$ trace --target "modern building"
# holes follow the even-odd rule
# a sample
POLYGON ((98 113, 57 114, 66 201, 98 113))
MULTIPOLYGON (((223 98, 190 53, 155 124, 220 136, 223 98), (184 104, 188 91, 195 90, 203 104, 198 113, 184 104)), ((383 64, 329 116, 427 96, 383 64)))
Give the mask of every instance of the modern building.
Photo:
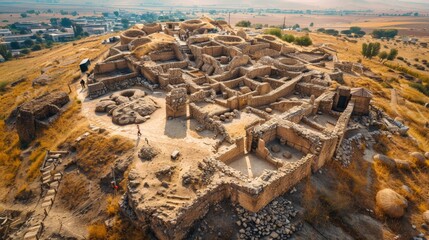
POLYGON ((0 36, 8 36, 12 35, 12 32, 8 29, 0 29, 0 36))

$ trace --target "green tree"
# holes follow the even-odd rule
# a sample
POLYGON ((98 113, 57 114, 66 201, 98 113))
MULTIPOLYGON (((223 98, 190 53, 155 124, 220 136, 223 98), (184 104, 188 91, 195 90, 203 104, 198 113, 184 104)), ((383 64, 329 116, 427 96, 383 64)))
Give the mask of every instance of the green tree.
POLYGON ((25 48, 21 50, 20 53, 26 55, 24 54, 29 54, 30 52, 30 50, 26 48, 25 48))
POLYGON ((398 34, 398 30, 396 29, 375 29, 374 31, 373 29, 372 35, 373 37, 378 39, 382 38, 386 38, 389 39, 393 38, 398 34))
POLYGON ((37 44, 35 45, 30 49, 33 51, 38 51, 42 49, 41 45, 37 44))
POLYGON ((27 13, 22 13, 19 15, 23 18, 26 18, 28 16, 27 13))
POLYGON ((62 18, 60 24, 60 25, 64 27, 69 28, 72 26, 72 21, 68 18, 62 18))
POLYGON ((7 45, 1 44, 0 45, 0 55, 4 57, 3 58, 6 60, 9 60, 12 56, 11 52, 9 51, 8 50, 6 46, 7 45))
POLYGON ((58 24, 58 18, 52 18, 51 17, 50 22, 52 26, 57 26, 58 24))
POLYGON ((20 47, 20 46, 19 42, 15 41, 14 41, 10 43, 12 49, 19 49, 20 47))
POLYGON ((387 59, 388 55, 389 54, 385 51, 383 51, 379 53, 378 57, 379 57, 381 61, 385 61, 383 60, 387 59))
POLYGON ((238 27, 249 27, 251 26, 251 22, 250 21, 242 20, 243 21, 239 21, 236 25, 238 27))
POLYGON ((309 26, 312 27, 314 26, 314 23, 312 21, 309 26))
POLYGON ((76 25, 74 29, 75 37, 81 36, 83 33, 83 29, 80 25, 76 25))
POLYGON ((293 30, 300 28, 300 25, 298 24, 294 24, 296 25, 293 25, 292 29, 295 29, 293 30))
POLYGON ((47 48, 51 48, 53 44, 53 41, 51 40, 47 40, 46 42, 46 46, 47 48))
POLYGON ((127 19, 121 19, 121 22, 124 28, 127 29, 129 26, 129 20, 127 19))
POLYGON ((368 44, 367 43, 363 43, 362 46, 362 51, 361 52, 364 57, 368 56, 367 55, 368 44))
POLYGON ((353 33, 359 33, 361 30, 361 28, 356 26, 352 26, 351 28, 350 26, 350 31, 353 33))
POLYGON ((368 43, 370 44, 363 43, 362 46, 362 55, 370 59, 373 57, 378 55, 380 51, 381 45, 380 47, 380 43, 376 42, 377 43, 368 43))
POLYGON ((393 60, 397 57, 398 53, 398 50, 396 49, 391 49, 387 57, 388 60, 393 60))
POLYGON ((34 43, 31 39, 27 39, 23 42, 26 47, 31 47, 35 44, 34 43))
POLYGON ((119 12, 117 11, 115 11, 113 12, 116 17, 119 17, 119 12))

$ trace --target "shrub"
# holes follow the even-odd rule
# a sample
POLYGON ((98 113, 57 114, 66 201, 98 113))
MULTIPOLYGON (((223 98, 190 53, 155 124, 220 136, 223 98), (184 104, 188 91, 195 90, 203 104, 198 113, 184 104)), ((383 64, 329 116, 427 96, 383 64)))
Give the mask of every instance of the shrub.
POLYGON ((388 39, 393 38, 398 34, 398 30, 396 29, 376 29, 372 32, 372 36, 375 38, 379 38, 378 39, 382 38, 386 38, 388 39))
POLYGON ((297 45, 304 46, 308 46, 312 45, 312 41, 310 37, 308 36, 301 36, 303 37, 299 37, 295 38, 295 42, 297 45))
POLYGON ((31 47, 35 44, 34 43, 31 39, 27 39, 24 41, 24 45, 27 47, 31 47))
POLYGON ((390 52, 387 57, 388 60, 394 60, 398 54, 398 50, 396 49, 391 49, 390 52))
POLYGON ((337 36, 339 33, 340 32, 334 29, 326 29, 324 33, 329 34, 327 35, 337 36))
POLYGON ((15 41, 14 41, 10 43, 12 49, 19 49, 20 47, 20 46, 19 42, 15 41))
POLYGON ((280 29, 278 28, 270 28, 272 29, 268 29, 264 32, 267 34, 276 36, 280 38, 282 37, 282 33, 280 29))
POLYGON ((370 44, 363 43, 362 46, 362 55, 366 57, 371 59, 373 57, 378 55, 380 50, 380 43, 376 42, 377 43, 368 43, 370 44))
POLYGON ((88 227, 88 231, 89 239, 102 240, 107 239, 107 230, 104 224, 102 223, 95 223, 97 224, 93 224, 88 227))
POLYGON ((384 60, 388 58, 388 53, 385 51, 383 51, 379 53, 378 57, 382 60, 384 60))
POLYGON ((8 82, 4 81, 0 81, 0 92, 1 92, 5 91, 8 84, 8 82))
POLYGON ((295 41, 295 39, 294 35, 288 34, 286 34, 282 36, 282 40, 286 41, 287 42, 291 43, 295 41))
POLYGON ((26 48, 24 49, 23 49, 19 52, 22 54, 29 54, 30 52, 30 50, 26 48))
POLYGON ((416 89, 420 92, 426 95, 427 96, 429 96, 429 85, 424 85, 420 83, 410 83, 410 85, 411 87, 416 89))
POLYGON ((33 51, 38 51, 42 49, 41 45, 37 44, 35 45, 30 49, 33 51))
POLYGON ((239 21, 236 25, 238 27, 249 27, 251 26, 251 22, 249 21, 241 20, 243 21, 239 21))

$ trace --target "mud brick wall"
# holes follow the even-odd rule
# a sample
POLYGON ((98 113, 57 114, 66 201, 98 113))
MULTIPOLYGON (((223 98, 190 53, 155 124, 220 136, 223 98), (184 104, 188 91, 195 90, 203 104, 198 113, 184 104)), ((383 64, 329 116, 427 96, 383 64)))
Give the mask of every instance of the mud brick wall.
POLYGON ((228 164, 237 157, 241 155, 244 155, 245 151, 244 142, 244 138, 238 138, 240 139, 236 139, 235 144, 231 146, 230 145, 227 149, 220 152, 219 151, 217 155, 215 158, 220 161, 221 161, 226 164, 228 164))
POLYGON ((264 49, 259 50, 252 54, 252 57, 255 59, 259 59, 263 57, 268 56, 276 58, 280 56, 280 52, 277 50, 272 49, 268 48, 264 49))
POLYGON ((301 106, 302 104, 302 102, 301 101, 283 100, 283 101, 272 103, 270 104, 270 108, 274 109, 275 110, 279 110, 277 111, 283 112, 287 111, 296 106, 301 106))
POLYGON ((118 85, 127 84, 125 81, 129 79, 134 78, 138 76, 138 73, 133 73, 135 72, 127 74, 111 77, 103 78, 102 81, 108 89, 114 91, 112 90, 122 89, 117 86, 118 85))
POLYGON ((188 67, 188 62, 186 61, 175 61, 177 62, 172 62, 159 64, 159 65, 165 73, 166 72, 171 68, 178 68, 183 69, 188 67))
POLYGON ((318 97, 328 90, 330 88, 314 84, 308 83, 298 83, 296 87, 296 90, 302 94, 309 96, 313 95, 316 97, 318 97))
POLYGON ((290 94, 294 91, 296 84, 301 80, 301 76, 287 82, 283 85, 274 90, 273 90, 267 94, 259 96, 253 97, 249 100, 249 106, 256 107, 257 107, 270 104, 270 103, 274 102, 279 98, 286 96, 290 94))
POLYGON ((353 102, 349 102, 348 106, 340 116, 334 129, 333 132, 335 134, 338 136, 338 144, 336 145, 340 146, 342 142, 344 136, 346 132, 347 126, 351 117, 354 108, 354 104, 353 102))
POLYGON ((353 113, 356 114, 366 115, 369 114, 369 108, 371 100, 371 98, 356 96, 352 96, 351 102, 352 100, 354 103, 354 108, 353 113))
POLYGON ((203 46, 201 50, 201 54, 205 54, 209 55, 213 57, 218 57, 223 55, 227 55, 227 51, 226 51, 225 47, 221 46, 203 46))
POLYGON ((304 153, 311 153, 312 143, 310 139, 306 138, 300 133, 295 131, 291 128, 287 128, 283 126, 279 126, 277 131, 277 135, 281 138, 285 139, 287 141, 287 145, 292 147, 304 153))
POLYGON ((168 50, 170 51, 158 51, 150 53, 149 56, 152 61, 167 61, 171 60, 176 59, 176 55, 174 51, 172 50, 168 50))
POLYGON ((353 64, 349 62, 335 62, 334 64, 334 68, 340 69, 342 71, 348 73, 352 73, 352 70, 353 64))
MULTIPOLYGON (((249 192, 246 188, 238 186, 236 191, 232 191, 231 198, 233 201, 238 202, 241 206, 250 211, 254 212, 258 211, 265 206, 274 199, 286 192, 304 178, 311 174, 311 164, 313 160, 313 154, 308 154, 300 160, 294 163, 288 164, 284 166, 279 169, 277 174, 272 176, 267 182, 262 183, 263 187, 261 192, 253 193, 249 192)), ((261 176, 258 178, 262 178, 265 176, 261 176)))
POLYGON ((272 70, 270 66, 263 66, 259 67, 256 67, 248 71, 246 74, 248 78, 253 79, 257 77, 262 77, 268 75, 270 75, 272 70))
POLYGON ((273 90, 274 89, 275 89, 283 85, 286 82, 278 80, 267 77, 262 77, 263 81, 269 83, 269 84, 273 90))
POLYGON ((245 45, 243 49, 243 53, 246 54, 252 54, 259 50, 265 49, 270 47, 270 44, 268 43, 258 43, 254 45, 245 45))
POLYGON ((228 185, 217 185, 215 186, 209 185, 205 192, 198 194, 198 198, 194 200, 191 204, 186 206, 182 209, 181 213, 177 218, 165 221, 156 217, 151 217, 151 227, 155 234, 159 239, 183 239, 193 225, 194 222, 201 218, 205 216, 209 209, 209 206, 219 202, 229 197, 228 185))
POLYGON ((124 59, 122 60, 113 61, 101 63, 97 63, 94 69, 94 73, 97 74, 107 73, 112 72, 116 70, 125 69, 128 67, 127 61, 124 59))
POLYGON ((331 161, 336 149, 338 140, 338 136, 333 135, 329 138, 322 139, 322 146, 320 150, 319 150, 312 167, 313 171, 314 172, 315 172, 325 165, 327 162, 331 161))

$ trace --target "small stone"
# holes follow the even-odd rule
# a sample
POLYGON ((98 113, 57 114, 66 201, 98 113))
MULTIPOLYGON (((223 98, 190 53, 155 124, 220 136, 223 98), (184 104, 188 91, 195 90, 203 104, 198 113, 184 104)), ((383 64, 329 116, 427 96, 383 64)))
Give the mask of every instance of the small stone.
POLYGON ((287 151, 283 153, 283 157, 286 159, 288 159, 292 158, 292 154, 288 151, 287 151))
POLYGON ((271 237, 275 239, 277 239, 279 237, 278 233, 274 231, 274 232, 271 233, 270 236, 271 237))
POLYGON ((280 151, 280 147, 277 145, 273 145, 271 148, 271 150, 275 153, 281 152, 280 151))
POLYGON ((267 108, 264 110, 268 113, 272 113, 272 109, 271 108, 267 108))

